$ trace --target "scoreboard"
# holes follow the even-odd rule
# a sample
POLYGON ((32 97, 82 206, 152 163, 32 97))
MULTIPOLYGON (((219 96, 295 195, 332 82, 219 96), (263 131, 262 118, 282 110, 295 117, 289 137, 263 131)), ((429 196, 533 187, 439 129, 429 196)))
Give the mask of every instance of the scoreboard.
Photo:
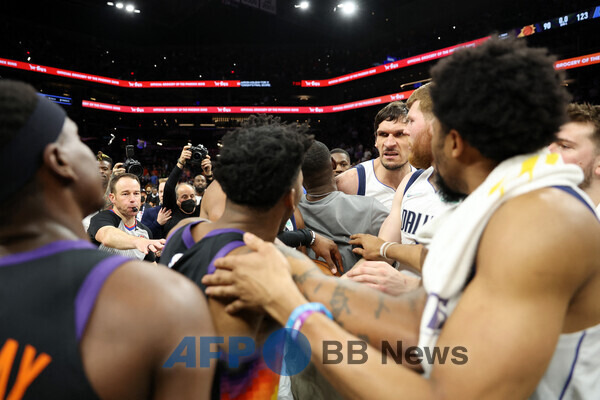
POLYGON ((581 11, 565 15, 552 19, 524 26, 507 32, 499 36, 504 37, 510 34, 513 33, 518 37, 529 36, 536 33, 540 33, 552 29, 563 27, 577 23, 582 22, 600 17, 600 6, 596 6, 581 11))

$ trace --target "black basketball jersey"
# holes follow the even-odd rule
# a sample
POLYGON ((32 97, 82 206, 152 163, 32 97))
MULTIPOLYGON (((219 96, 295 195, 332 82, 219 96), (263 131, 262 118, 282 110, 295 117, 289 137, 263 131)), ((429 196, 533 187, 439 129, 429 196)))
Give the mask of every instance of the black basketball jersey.
MULTIPOLYGON (((165 260, 171 267, 192 280, 204 291, 206 289, 201 280, 204 275, 213 273, 216 269, 214 265, 215 260, 225 256, 235 249, 244 246, 243 237, 244 232, 238 229, 227 228, 214 230, 205 235, 202 240, 194 244, 190 231, 184 227, 172 235, 163 252, 172 255, 165 260)), ((258 349, 253 355, 245 358, 238 368, 232 369, 228 367, 226 354, 221 351, 217 366, 211 396, 213 400, 236 398, 250 398, 265 399, 276 398, 278 391, 279 375, 270 370, 258 349)))
POLYGON ((194 246, 195 241, 190 230, 196 225, 206 221, 195 221, 184 226, 176 230, 168 239, 163 249, 159 262, 170 267, 190 248, 194 246))
POLYGON ((244 246, 243 237, 244 232, 238 229, 215 229, 204 236, 202 240, 188 247, 185 241, 187 236, 183 230, 179 237, 172 236, 165 247, 163 254, 171 255, 168 257, 164 257, 164 262, 173 269, 181 273, 195 282, 204 292, 206 288, 201 282, 202 276, 215 272, 214 260, 223 257, 236 248, 244 246))
POLYGON ((79 344, 99 292, 108 276, 118 267, 131 259, 99 251, 87 241, 58 241, 28 252, 13 254, 0 258, 0 342, 0 398, 33 399, 98 399, 84 371, 79 348, 79 344))

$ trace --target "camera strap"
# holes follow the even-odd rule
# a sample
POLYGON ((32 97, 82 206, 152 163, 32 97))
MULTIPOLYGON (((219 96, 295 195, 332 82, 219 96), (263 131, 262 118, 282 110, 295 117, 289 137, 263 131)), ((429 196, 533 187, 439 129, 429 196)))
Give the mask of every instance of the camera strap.
POLYGON ((31 180, 41 165, 43 152, 46 146, 50 143, 55 142, 61 132, 66 116, 65 111, 59 106, 51 102, 42 96, 38 96, 38 100, 35 109, 24 126, 19 131, 0 151, 0 169, 4 171, 12 171, 11 178, 6 180, 0 187, 0 198, 3 199, 15 193, 31 180))

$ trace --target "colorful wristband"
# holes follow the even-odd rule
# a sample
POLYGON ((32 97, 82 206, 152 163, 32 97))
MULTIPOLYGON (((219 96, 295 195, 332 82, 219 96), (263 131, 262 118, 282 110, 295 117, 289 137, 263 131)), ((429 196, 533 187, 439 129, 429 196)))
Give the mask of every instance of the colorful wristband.
POLYGON ((331 312, 321 303, 313 302, 315 303, 306 303, 296 307, 290 315, 285 327, 287 329, 292 329, 291 335, 293 340, 295 340, 297 336, 299 331, 308 317, 315 312, 319 312, 327 316, 328 318, 333 319, 331 312))

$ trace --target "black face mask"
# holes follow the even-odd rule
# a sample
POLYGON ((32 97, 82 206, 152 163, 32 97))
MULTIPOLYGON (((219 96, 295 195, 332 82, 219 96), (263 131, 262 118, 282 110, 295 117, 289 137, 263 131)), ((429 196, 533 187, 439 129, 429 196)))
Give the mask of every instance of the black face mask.
POLYGON ((182 202, 180 208, 181 208, 183 212, 188 213, 188 214, 193 212, 196 207, 196 203, 195 199, 190 199, 182 202))
POLYGON ((146 197, 142 196, 141 198, 141 202, 142 204, 145 203, 146 199, 146 197))

